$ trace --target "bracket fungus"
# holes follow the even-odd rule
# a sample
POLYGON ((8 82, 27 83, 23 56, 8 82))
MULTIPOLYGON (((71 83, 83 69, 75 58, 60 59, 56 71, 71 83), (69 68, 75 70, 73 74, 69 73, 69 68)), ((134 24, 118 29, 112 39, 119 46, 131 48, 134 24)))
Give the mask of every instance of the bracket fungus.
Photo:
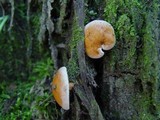
POLYGON ((96 59, 100 58, 104 55, 104 51, 103 53, 102 49, 105 50, 109 50, 113 48, 116 42, 114 30, 111 24, 105 21, 101 20, 94 20, 92 21, 86 25, 84 30, 85 34, 85 44, 86 54, 91 58, 96 59))
POLYGON ((64 110, 68 110, 69 108, 69 84, 67 71, 66 67, 61 67, 54 76, 52 83, 52 93, 56 101, 64 110))
POLYGON ((61 67, 54 76, 53 78, 52 85, 52 93, 56 101, 64 110, 68 110, 69 108, 69 91, 73 89, 74 85, 74 83, 69 83, 67 70, 66 67, 61 67))

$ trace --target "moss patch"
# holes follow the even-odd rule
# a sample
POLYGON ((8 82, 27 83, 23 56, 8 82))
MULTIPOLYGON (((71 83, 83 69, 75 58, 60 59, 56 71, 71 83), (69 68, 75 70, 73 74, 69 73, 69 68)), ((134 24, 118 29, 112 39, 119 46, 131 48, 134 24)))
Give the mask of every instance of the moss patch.
POLYGON ((82 29, 78 26, 77 19, 78 18, 74 18, 72 30, 72 38, 69 44, 70 49, 71 53, 71 56, 68 63, 68 72, 70 80, 74 80, 72 81, 76 80, 77 76, 78 78, 79 72, 78 62, 77 47, 78 43, 83 40, 83 36, 82 33, 83 33, 82 29))

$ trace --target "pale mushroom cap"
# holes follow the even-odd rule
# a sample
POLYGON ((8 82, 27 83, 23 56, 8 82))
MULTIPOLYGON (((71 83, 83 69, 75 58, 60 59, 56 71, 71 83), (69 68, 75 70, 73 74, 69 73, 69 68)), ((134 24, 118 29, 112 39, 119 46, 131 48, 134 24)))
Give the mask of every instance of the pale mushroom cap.
POLYGON ((53 90, 52 88, 52 93, 56 101, 63 109, 68 110, 69 108, 69 84, 67 71, 66 67, 61 67, 57 72, 54 77, 53 80, 52 84, 53 90))
POLYGON ((100 58, 104 55, 104 51, 103 53, 102 49, 105 50, 109 50, 113 48, 114 46, 116 41, 115 36, 114 30, 110 23, 107 22, 102 20, 95 20, 91 22, 86 25, 85 28, 84 33, 85 31, 85 47, 87 55, 92 58, 100 58))

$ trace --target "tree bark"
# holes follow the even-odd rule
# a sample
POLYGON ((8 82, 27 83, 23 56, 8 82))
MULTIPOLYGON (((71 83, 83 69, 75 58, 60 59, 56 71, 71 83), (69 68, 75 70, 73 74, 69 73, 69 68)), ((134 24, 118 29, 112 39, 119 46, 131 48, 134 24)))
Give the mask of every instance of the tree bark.
POLYGON ((102 108, 103 114, 105 118, 114 119, 137 119, 155 119, 159 118, 158 116, 159 106, 159 95, 158 91, 159 85, 159 67, 160 65, 158 57, 159 55, 159 46, 156 45, 160 43, 159 40, 158 34, 159 29, 158 10, 157 6, 159 1, 138 2, 138 4, 131 0, 131 4, 127 2, 126 3, 120 2, 118 6, 116 5, 118 1, 115 0, 114 2, 107 1, 106 8, 105 7, 107 17, 104 19, 112 20, 109 18, 113 17, 113 13, 115 16, 113 19, 112 23, 115 28, 117 37, 117 42, 115 48, 109 52, 106 52, 106 56, 104 57, 103 74, 103 80, 101 84, 101 103, 104 107, 102 108), (111 5, 117 8, 114 12, 108 13, 111 11, 108 9, 111 5), (127 8, 128 5, 131 8, 127 8), (124 8, 124 10, 121 9, 124 8))
POLYGON ((73 11, 72 28, 71 32, 72 34, 71 39, 68 44, 65 45, 70 47, 68 52, 69 56, 67 65, 69 74, 69 78, 76 83, 74 90, 74 99, 71 103, 71 110, 63 115, 62 119, 89 119, 93 120, 114 119, 118 120, 119 119, 157 119, 158 117, 159 104, 158 99, 159 94, 158 92, 159 82, 158 84, 159 78, 158 74, 159 70, 159 63, 158 54, 159 47, 155 44, 159 44, 158 35, 159 25, 158 16, 157 1, 140 2, 130 1, 132 2, 120 1, 106 1, 106 5, 104 8, 104 15, 103 19, 111 23, 115 29, 117 42, 115 48, 110 51, 106 51, 104 57, 98 60, 93 60, 89 58, 85 55, 84 41, 84 35, 83 31, 84 27, 84 0, 74 0, 72 4, 73 4, 73 11), (73 117, 69 117, 70 114, 73 117), (96 74, 95 76, 94 71, 96 74))
MULTIPOLYGON (((73 112, 78 108, 79 108, 79 112, 76 114, 71 116, 73 120, 78 119, 85 119, 98 120, 102 120, 104 119, 100 109, 99 106, 96 101, 93 93, 91 87, 93 86, 88 86, 86 85, 90 82, 89 81, 87 78, 87 68, 85 56, 84 41, 84 35, 83 31, 84 27, 84 1, 82 0, 75 0, 73 4, 74 6, 74 20, 73 31, 72 36, 74 40, 76 40, 75 48, 71 49, 71 57, 74 53, 77 54, 77 58, 74 57, 70 59, 77 60, 79 61, 75 61, 79 67, 79 77, 73 82, 77 82, 77 84, 74 88, 75 94, 75 100, 76 104, 74 104, 72 111, 73 112), (78 36, 80 37, 76 38, 74 38, 78 36), (78 107, 81 106, 83 107, 78 107)), ((94 81, 93 79, 92 81, 94 81)), ((72 42, 71 43, 72 45, 72 42)))

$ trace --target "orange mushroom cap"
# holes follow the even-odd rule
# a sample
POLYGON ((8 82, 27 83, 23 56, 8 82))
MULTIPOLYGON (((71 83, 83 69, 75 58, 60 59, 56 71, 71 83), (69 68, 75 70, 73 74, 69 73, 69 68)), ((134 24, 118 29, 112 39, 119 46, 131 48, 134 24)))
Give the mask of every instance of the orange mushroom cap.
POLYGON ((56 101, 63 109, 68 110, 69 108, 69 84, 67 71, 66 67, 61 67, 57 72, 54 77, 52 83, 52 93, 56 101))
POLYGON ((105 50, 109 50, 114 47, 114 46, 116 42, 114 30, 110 23, 107 22, 102 20, 96 20, 92 21, 86 25, 84 30, 85 34, 85 44, 86 54, 91 58, 98 59, 96 58, 100 58, 104 55, 104 51, 103 53, 102 49, 105 50))

